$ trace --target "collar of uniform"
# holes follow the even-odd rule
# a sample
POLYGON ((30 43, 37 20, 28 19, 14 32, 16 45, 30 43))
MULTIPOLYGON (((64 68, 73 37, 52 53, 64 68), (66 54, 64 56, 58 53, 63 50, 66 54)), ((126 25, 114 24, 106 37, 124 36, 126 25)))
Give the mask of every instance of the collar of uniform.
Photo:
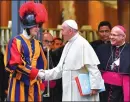
POLYGON ((23 35, 26 39, 30 39, 32 36, 27 34, 26 30, 23 30, 23 35))
POLYGON ((70 42, 74 41, 78 36, 80 34, 76 33, 69 41, 70 42))

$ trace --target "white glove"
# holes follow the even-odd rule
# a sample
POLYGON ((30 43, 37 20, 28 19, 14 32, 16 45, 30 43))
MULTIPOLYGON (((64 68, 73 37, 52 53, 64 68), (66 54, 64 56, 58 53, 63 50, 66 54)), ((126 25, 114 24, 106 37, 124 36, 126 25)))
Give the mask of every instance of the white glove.
POLYGON ((43 69, 40 69, 37 76, 38 77, 41 79, 45 79, 45 73, 43 69))

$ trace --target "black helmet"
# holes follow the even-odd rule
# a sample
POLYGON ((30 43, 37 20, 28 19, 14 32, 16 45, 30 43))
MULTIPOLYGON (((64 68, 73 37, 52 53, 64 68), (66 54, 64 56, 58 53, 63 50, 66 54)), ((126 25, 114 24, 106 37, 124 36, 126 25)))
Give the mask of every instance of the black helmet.
POLYGON ((31 2, 32 1, 29 2, 25 2, 27 3, 22 4, 19 10, 19 14, 21 22, 23 26, 23 28, 30 28, 36 26, 34 25, 38 25, 40 28, 41 26, 47 19, 47 12, 43 4, 31 2))
POLYGON ((23 28, 30 28, 37 25, 35 18, 35 15, 33 14, 27 14, 22 18, 24 19, 21 19, 22 24, 23 28))

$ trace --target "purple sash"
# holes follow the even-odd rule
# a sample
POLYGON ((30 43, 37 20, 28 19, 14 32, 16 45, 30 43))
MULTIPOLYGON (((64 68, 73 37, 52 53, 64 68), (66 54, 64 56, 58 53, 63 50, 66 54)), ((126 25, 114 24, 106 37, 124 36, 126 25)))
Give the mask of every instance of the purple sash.
POLYGON ((105 83, 113 85, 122 86, 123 90, 124 98, 124 102, 126 102, 130 101, 130 76, 126 75, 124 75, 118 74, 120 73, 105 71, 107 72, 103 72, 102 75, 103 78, 105 83))

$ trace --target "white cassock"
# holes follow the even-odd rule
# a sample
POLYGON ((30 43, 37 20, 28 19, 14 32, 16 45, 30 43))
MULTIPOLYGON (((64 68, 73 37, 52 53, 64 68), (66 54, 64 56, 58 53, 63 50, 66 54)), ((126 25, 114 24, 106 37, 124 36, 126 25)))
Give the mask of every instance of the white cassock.
POLYGON ((75 77, 82 73, 87 73, 85 69, 84 65, 87 66, 87 70, 89 71, 90 75, 90 81, 91 89, 102 89, 100 88, 104 87, 104 82, 101 76, 101 74, 97 67, 98 64, 100 63, 93 49, 90 45, 87 40, 82 37, 82 36, 77 33, 74 37, 69 40, 67 44, 66 44, 64 49, 60 60, 57 66, 54 68, 50 70, 45 70, 45 80, 51 80, 58 79, 62 77, 62 81, 63 91, 62 101, 99 101, 99 94, 91 96, 80 96, 75 79, 75 77))

